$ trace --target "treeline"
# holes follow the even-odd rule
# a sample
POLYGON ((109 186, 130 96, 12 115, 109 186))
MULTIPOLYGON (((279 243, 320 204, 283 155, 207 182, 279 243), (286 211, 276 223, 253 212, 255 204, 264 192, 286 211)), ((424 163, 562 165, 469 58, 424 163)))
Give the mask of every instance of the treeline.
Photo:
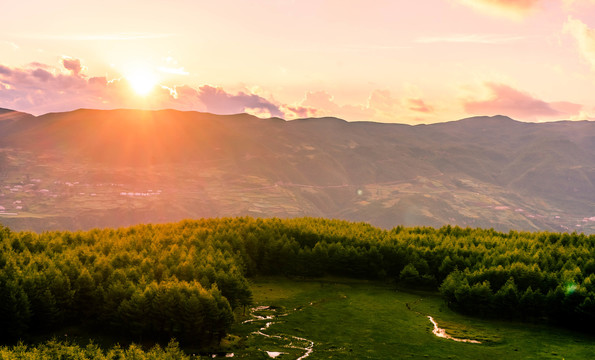
POLYGON ((155 226, 148 225, 116 230, 94 230, 86 232, 48 232, 40 234, 25 232, 12 232, 4 227, 0 231, 0 339, 14 340, 33 332, 47 332, 71 324, 91 327, 113 333, 119 333, 137 340, 154 340, 166 343, 172 336, 182 342, 203 345, 218 343, 234 321, 232 307, 251 303, 251 294, 237 255, 215 247, 206 230, 199 233, 182 224, 155 226))
POLYGON ((179 348, 178 344, 172 341, 163 349, 158 344, 146 351, 141 348, 137 345, 133 344, 126 348, 116 346, 108 350, 104 350, 95 344, 89 344, 83 347, 77 345, 51 340, 45 343, 33 346, 25 345, 21 343, 12 347, 4 346, 0 347, 0 359, 7 360, 54 360, 58 359, 65 360, 156 360, 199 360, 201 356, 188 356, 179 348))
POLYGON ((595 235, 513 232, 506 233, 446 226, 439 229, 423 227, 382 230, 363 223, 308 218, 286 219, 223 218, 199 220, 160 225, 141 225, 123 229, 94 230, 85 232, 48 232, 37 234, 0 228, 0 337, 15 339, 33 331, 45 331, 69 324, 86 324, 108 331, 118 331, 135 339, 166 341, 173 336, 182 342, 202 345, 216 343, 225 335, 233 321, 233 308, 250 305, 251 296, 247 278, 259 275, 317 276, 330 275, 398 281, 405 286, 440 289, 450 307, 474 315, 548 320, 573 324, 586 324, 595 319, 595 235))

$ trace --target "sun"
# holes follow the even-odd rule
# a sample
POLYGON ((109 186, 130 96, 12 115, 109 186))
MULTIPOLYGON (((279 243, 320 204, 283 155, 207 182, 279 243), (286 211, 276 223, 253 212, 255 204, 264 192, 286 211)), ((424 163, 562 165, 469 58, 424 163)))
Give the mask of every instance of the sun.
POLYGON ((148 95, 155 87, 157 84, 158 80, 156 75, 150 71, 144 70, 139 70, 132 71, 132 72, 125 76, 126 79, 135 93, 142 96, 148 95))

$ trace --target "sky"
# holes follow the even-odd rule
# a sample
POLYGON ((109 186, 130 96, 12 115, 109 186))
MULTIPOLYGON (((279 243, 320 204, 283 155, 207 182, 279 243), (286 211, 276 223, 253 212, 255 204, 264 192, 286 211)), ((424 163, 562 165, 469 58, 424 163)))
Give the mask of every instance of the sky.
POLYGON ((87 108, 107 109, 126 108, 194 110, 222 114, 242 113, 287 118, 334 116, 351 121, 371 121, 416 124, 449 121, 477 115, 506 115, 521 121, 595 120, 595 0, 208 0, 104 0, 100 1, 72 0, 4 1, 0 33, 0 107, 37 114, 87 108))

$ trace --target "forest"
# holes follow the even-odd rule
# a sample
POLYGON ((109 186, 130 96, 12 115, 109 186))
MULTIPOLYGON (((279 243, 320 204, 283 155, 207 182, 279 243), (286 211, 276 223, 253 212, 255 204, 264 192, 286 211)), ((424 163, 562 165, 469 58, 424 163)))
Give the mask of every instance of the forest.
POLYGON ((225 337, 234 321, 234 311, 239 314, 253 303, 249 279, 262 275, 283 275, 291 277, 318 277, 328 275, 394 282, 399 287, 439 291, 450 308, 462 313, 483 317, 513 318, 533 322, 547 322, 587 332, 593 332, 590 324, 595 318, 595 235, 540 232, 498 232, 491 230, 445 226, 438 229, 427 227, 380 229, 367 224, 314 218, 279 219, 259 219, 243 217, 180 221, 176 223, 72 232, 52 231, 40 233, 11 231, 8 227, 0 227, 0 337, 5 344, 14 344, 38 334, 50 333, 69 326, 87 327, 135 341, 149 341, 165 345, 174 337, 181 345, 214 346, 225 337))

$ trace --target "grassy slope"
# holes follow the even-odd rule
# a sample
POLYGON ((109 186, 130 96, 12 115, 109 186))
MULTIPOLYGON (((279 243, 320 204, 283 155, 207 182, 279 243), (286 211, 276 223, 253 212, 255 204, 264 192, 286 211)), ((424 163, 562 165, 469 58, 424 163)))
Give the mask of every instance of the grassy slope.
MULTIPOLYGON (((257 305, 273 305, 282 307, 290 315, 278 318, 265 333, 272 335, 284 334, 307 338, 315 342, 314 351, 308 359, 396 359, 418 358, 451 359, 587 359, 595 357, 595 338, 559 329, 541 326, 475 319, 461 316, 449 310, 438 296, 431 294, 415 294, 396 290, 383 284, 348 280, 294 281, 283 279, 259 279, 253 284, 254 298, 257 305), (440 326, 456 337, 467 337, 482 340, 483 344, 460 343, 435 337, 431 332, 433 327, 426 315, 432 315, 440 326)), ((264 351, 279 351, 289 353, 278 358, 296 358, 304 352, 282 346, 288 342, 248 334, 264 325, 264 321, 237 326, 234 332, 239 335, 248 335, 247 348, 236 352, 236 357, 258 359, 267 357, 264 351)))

